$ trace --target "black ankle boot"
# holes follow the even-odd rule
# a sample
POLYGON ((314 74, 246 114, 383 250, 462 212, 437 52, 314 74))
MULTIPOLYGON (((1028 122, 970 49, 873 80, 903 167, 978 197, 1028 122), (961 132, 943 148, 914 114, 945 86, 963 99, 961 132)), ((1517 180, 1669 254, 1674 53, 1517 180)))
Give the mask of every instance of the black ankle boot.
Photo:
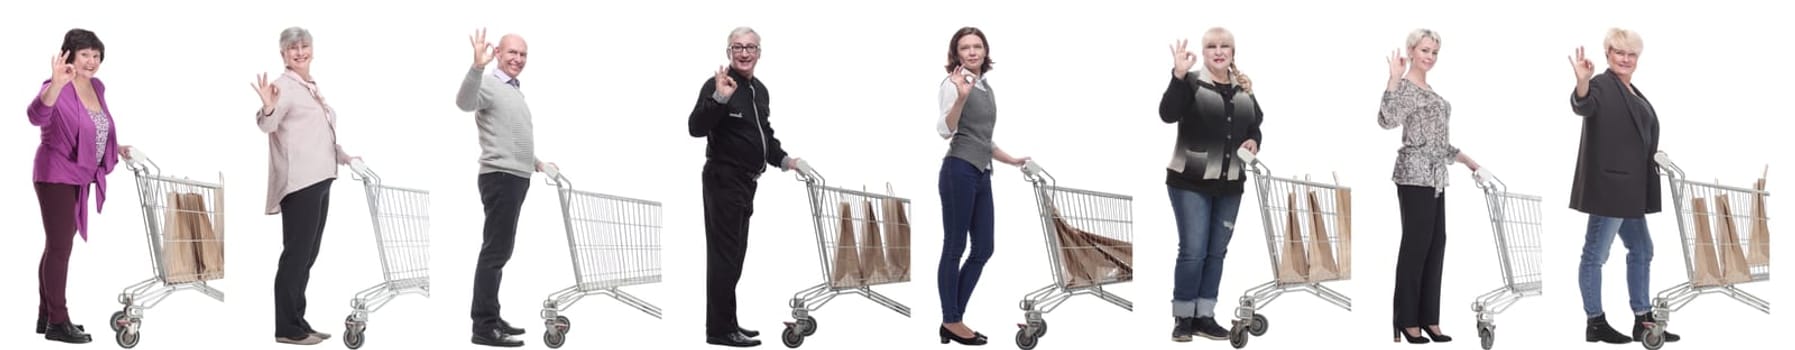
POLYGON ((45 339, 55 341, 76 344, 84 344, 92 341, 91 336, 73 325, 66 323, 61 324, 56 324, 48 325, 45 334, 45 339))
POLYGON ((1605 319, 1605 315, 1600 315, 1588 319, 1586 330, 1586 342, 1602 342, 1612 344, 1623 344, 1632 342, 1632 339, 1612 328, 1605 319))
MULTIPOLYGON (((1644 340, 1646 332, 1646 323, 1658 323, 1649 312, 1644 315, 1636 315, 1633 327, 1633 338, 1640 341, 1644 340)), ((1676 342, 1680 340, 1680 336, 1669 332, 1666 330, 1663 334, 1665 342, 1676 342)))
MULTIPOLYGON (((41 317, 37 322, 35 328, 35 334, 45 334, 47 329, 47 321, 41 317)), ((74 327, 79 330, 85 331, 84 325, 75 324, 74 327)))

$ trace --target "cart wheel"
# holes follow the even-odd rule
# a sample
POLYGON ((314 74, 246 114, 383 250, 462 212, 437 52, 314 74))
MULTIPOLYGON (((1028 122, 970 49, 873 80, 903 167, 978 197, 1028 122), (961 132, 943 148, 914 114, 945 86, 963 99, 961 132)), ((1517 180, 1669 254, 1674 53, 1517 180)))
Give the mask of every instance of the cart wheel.
POLYGON ((1019 348, 1023 350, 1032 350, 1038 345, 1039 335, 1037 334, 1030 334, 1028 328, 1022 328, 1017 331, 1015 340, 1019 348))
POLYGON ((1487 350, 1492 350, 1495 339, 1494 328, 1491 326, 1484 326, 1479 328, 1478 335, 1479 335, 1482 349, 1487 350))
POLYGON ((1048 327, 1046 322, 1043 320, 1034 325, 1036 329, 1034 336, 1038 338, 1040 337, 1044 337, 1047 332, 1048 327))
POLYGON ((802 345, 805 336, 796 328, 800 326, 788 326, 783 329, 781 339, 783 344, 788 348, 796 348, 802 345))
POLYGON ((1229 342, 1232 347, 1236 349, 1244 348, 1248 344, 1249 336, 1249 327, 1244 327, 1238 324, 1232 326, 1229 333, 1229 342))
POLYGON ((818 325, 814 317, 806 316, 807 317, 797 319, 797 325, 800 335, 806 337, 812 335, 816 332, 818 325))
POLYGON ((571 329, 571 324, 570 319, 564 316, 558 316, 554 319, 558 324, 564 333, 571 329))
POLYGON ((551 349, 559 349, 565 342, 565 333, 561 330, 551 328, 544 331, 544 343, 551 349))
POLYGON ((140 334, 127 328, 122 331, 116 333, 116 340, 119 346, 126 349, 134 348, 138 343, 140 339, 140 334))
POLYGON ((1262 315, 1256 313, 1252 315, 1248 331, 1253 336, 1261 336, 1266 333, 1269 327, 1268 319, 1262 315))
POLYGON ((110 319, 110 326, 112 331, 116 332, 121 330, 126 322, 128 321, 126 312, 121 310, 122 311, 115 311, 112 315, 110 319))
POLYGON ((1664 344, 1664 329, 1661 327, 1654 327, 1649 329, 1648 329, 1641 344, 1648 350, 1659 350, 1664 344))
POLYGON ((350 349, 358 349, 365 343, 365 328, 352 326, 346 329, 343 340, 346 346, 350 349))

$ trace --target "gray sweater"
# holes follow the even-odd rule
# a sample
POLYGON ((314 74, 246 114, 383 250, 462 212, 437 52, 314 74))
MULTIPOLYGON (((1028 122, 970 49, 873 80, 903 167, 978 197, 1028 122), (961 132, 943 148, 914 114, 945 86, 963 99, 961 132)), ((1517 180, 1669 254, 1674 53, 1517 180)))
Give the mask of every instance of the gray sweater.
MULTIPOLYGON (((996 118, 996 109, 993 92, 986 81, 981 76, 976 87, 967 95, 957 126, 953 128, 949 149, 946 155, 964 160, 982 170, 990 170, 995 148, 992 139, 996 118)), ((955 89, 951 81, 943 80, 943 89, 955 89)), ((956 94, 958 90, 949 90, 956 94)))
POLYGON ((456 96, 456 106, 465 112, 474 112, 481 149, 480 164, 480 173, 502 172, 521 177, 528 178, 534 173, 536 161, 534 153, 532 116, 522 92, 499 77, 497 72, 489 74, 480 68, 469 68, 456 96))

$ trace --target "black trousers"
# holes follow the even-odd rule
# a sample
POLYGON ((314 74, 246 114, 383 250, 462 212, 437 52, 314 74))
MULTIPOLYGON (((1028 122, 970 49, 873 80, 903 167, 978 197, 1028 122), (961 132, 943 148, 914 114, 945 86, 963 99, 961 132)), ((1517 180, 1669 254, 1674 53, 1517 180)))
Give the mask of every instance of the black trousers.
POLYGON ((503 269, 513 254, 518 220, 530 183, 529 178, 498 172, 481 174, 477 179, 485 214, 483 241, 474 275, 471 313, 472 329, 475 333, 493 330, 503 324, 498 297, 503 269))
POLYGON ((1395 273, 1394 314, 1393 321, 1395 327, 1419 327, 1439 324, 1444 251, 1446 243, 1445 220, 1445 198, 1443 194, 1437 197, 1432 187, 1400 185, 1397 189, 1402 223, 1402 233, 1395 273))
POLYGON ((275 336, 292 339, 305 338, 315 331, 305 319, 307 303, 305 292, 309 283, 310 272, 318 257, 329 208, 330 188, 334 179, 327 179, 283 197, 280 203, 283 228, 283 250, 280 256, 274 284, 275 336))
POLYGON ((737 307, 735 289, 741 277, 749 235, 749 224, 753 211, 753 202, 757 188, 757 177, 752 171, 722 164, 708 163, 703 167, 702 184, 707 253, 706 286, 706 336, 720 336, 735 332, 740 328, 736 315, 737 307))

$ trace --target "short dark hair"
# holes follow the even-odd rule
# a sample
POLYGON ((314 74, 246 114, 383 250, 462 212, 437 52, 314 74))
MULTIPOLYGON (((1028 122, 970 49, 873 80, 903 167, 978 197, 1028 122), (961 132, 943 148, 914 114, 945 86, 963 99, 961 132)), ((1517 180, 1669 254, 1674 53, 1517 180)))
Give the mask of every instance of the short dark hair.
POLYGON ((986 52, 982 63, 979 68, 980 74, 988 73, 992 68, 993 63, 990 53, 990 45, 984 33, 979 29, 975 27, 964 27, 955 32, 949 44, 948 55, 948 62, 945 67, 948 73, 953 73, 960 65, 959 58, 957 54, 958 48, 958 42, 964 37, 968 35, 977 36, 984 45, 986 52))
POLYGON ((65 60, 65 64, 72 64, 76 56, 76 52, 81 50, 92 49, 99 52, 99 59, 103 62, 105 55, 105 49, 103 44, 94 32, 79 28, 75 28, 70 30, 66 33, 62 43, 61 50, 70 54, 65 60))

